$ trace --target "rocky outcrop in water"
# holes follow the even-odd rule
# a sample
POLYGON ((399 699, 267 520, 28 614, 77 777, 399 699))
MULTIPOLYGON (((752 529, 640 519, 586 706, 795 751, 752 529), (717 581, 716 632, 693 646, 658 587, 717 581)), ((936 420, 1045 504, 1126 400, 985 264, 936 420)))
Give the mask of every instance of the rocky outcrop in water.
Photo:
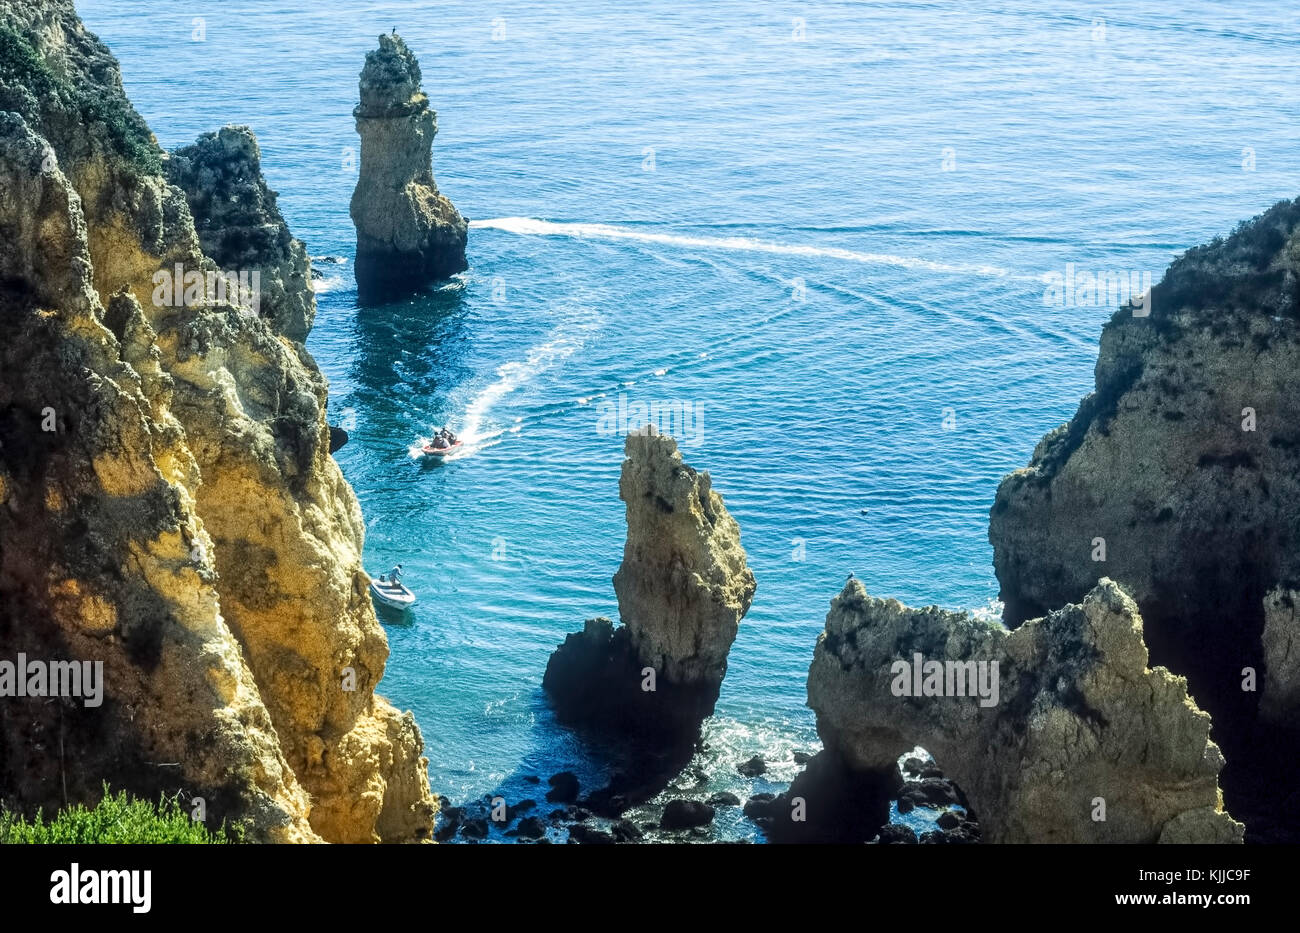
POLYGON ((987 842, 1238 842, 1243 828, 1222 809, 1216 778, 1224 759, 1209 738, 1210 719, 1188 695, 1186 680, 1148 663, 1138 608, 1111 580, 1102 580, 1083 600, 1013 630, 936 608, 910 609, 893 600, 875 599, 854 579, 833 602, 809 672, 808 695, 825 749, 819 773, 790 789, 804 796, 807 820, 800 827, 783 811, 772 823, 776 839, 843 829, 842 812, 861 813, 863 787, 877 809, 856 819, 863 832, 888 821, 883 801, 899 788, 897 758, 918 744, 930 751, 969 799, 987 842))
POLYGON ((259 311, 275 332, 300 343, 306 340, 316 313, 311 264, 303 243, 292 236, 278 208, 276 193, 269 189, 261 172, 261 155, 255 135, 247 126, 227 126, 216 132, 201 135, 195 144, 173 151, 166 163, 167 179, 185 193, 203 252, 223 271, 255 270, 259 276, 259 311))
MULTIPOLYGON (((158 275, 212 271, 183 193, 164 179, 164 155, 125 97, 113 56, 80 22, 70 0, 0 1, 0 112, 0 170, 0 328, 5 330, 0 371, 0 646, 31 658, 104 660, 106 683, 101 707, 8 698, 0 709, 0 797, 27 810, 98 798, 102 781, 149 798, 178 790, 205 798, 210 823, 243 819, 256 840, 409 841, 429 838, 435 809, 415 722, 374 694, 388 647, 371 605, 360 559, 364 526, 356 499, 329 454, 325 380, 303 347, 267 320, 211 295, 199 274, 194 301, 160 301, 158 275)), ((254 245, 240 255, 257 268, 284 269, 283 239, 277 232, 263 261, 254 245)), ((286 306, 311 307, 305 284, 282 277, 286 306)), ((276 225, 265 200, 259 211, 233 215, 250 229, 276 225)), ((245 174, 232 191, 265 192, 264 181, 245 174)), ((213 243, 237 244, 209 229, 213 243)))
POLYGON ((757 588, 741 545, 739 526, 728 513, 707 472, 699 472, 684 463, 672 437, 649 433, 627 436, 619 495, 626 504, 627 532, 623 561, 613 580, 623 625, 617 628, 607 619, 588 620, 584 632, 570 635, 549 660, 544 683, 562 719, 598 723, 647 740, 675 742, 694 740, 701 720, 712 713, 726 669, 726 657, 757 588))
MULTIPOLYGON (((1300 793, 1293 769, 1277 767, 1300 750, 1300 693, 1297 689, 1296 618, 1285 594, 1300 587, 1300 397, 1292 389, 1300 364, 1300 211, 1299 201, 1280 203, 1225 238, 1191 250, 1173 264, 1152 291, 1149 316, 1122 307, 1103 328, 1094 393, 1083 400, 1073 420, 1042 438, 1029 466, 1004 479, 992 508, 989 534, 1008 624, 1015 625, 1052 607, 1079 600, 1103 574, 1123 584, 1140 606, 1153 659, 1187 676, 1194 694, 1215 719, 1215 735, 1228 760, 1223 786, 1230 808, 1250 826, 1277 826, 1277 797, 1300 793)), ((1300 822, 1293 817, 1290 833, 1300 839, 1300 822)))
POLYGON ((353 112, 361 139, 360 177, 351 201, 351 214, 358 236, 355 272, 362 300, 378 300, 419 289, 428 283, 467 269, 465 254, 468 224, 447 198, 439 193, 432 174, 431 149, 437 130, 436 117, 422 88, 419 63, 399 36, 381 34, 378 49, 368 53, 360 78, 360 103, 353 112))
POLYGON ((1300 591, 1278 587, 1268 593, 1264 601, 1265 622, 1262 643, 1266 676, 1259 710, 1261 718, 1266 722, 1283 724, 1293 729, 1300 725, 1295 721, 1296 710, 1300 709, 1300 591))

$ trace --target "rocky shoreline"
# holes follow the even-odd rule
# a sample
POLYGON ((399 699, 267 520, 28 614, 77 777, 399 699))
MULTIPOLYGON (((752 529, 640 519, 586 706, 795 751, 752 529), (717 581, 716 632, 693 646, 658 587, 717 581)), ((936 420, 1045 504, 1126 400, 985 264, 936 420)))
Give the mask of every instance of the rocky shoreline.
MULTIPOLYGON (((573 771, 559 772, 544 781, 539 775, 527 774, 522 780, 536 790, 533 794, 516 798, 491 793, 457 806, 442 807, 434 839, 444 843, 475 844, 745 844, 764 841, 787 842, 771 833, 785 802, 773 792, 756 792, 743 799, 733 791, 710 791, 712 781, 702 767, 690 766, 653 800, 617 813, 601 810, 608 798, 600 791, 585 795, 573 771)), ((871 844, 969 844, 981 842, 980 826, 959 788, 945 778, 933 760, 922 755, 908 755, 898 764, 900 787, 886 823, 870 827, 861 838, 817 841, 856 841, 871 844)), ((814 757, 809 753, 795 752, 789 765, 805 765, 814 757)), ((741 771, 758 759, 752 758, 736 766, 741 771)))

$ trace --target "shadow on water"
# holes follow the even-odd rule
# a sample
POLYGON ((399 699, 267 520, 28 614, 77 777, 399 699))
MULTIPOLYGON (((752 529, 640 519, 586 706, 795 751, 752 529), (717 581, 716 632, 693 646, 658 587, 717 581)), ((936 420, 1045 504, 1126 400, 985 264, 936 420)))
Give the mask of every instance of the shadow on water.
POLYGON ((365 407, 370 416, 383 421, 398 419, 412 407, 436 421, 442 416, 437 399, 445 399, 449 389, 473 373, 465 362, 470 346, 465 324, 468 308, 463 284, 456 280, 435 291, 389 304, 356 307, 353 331, 355 350, 350 374, 357 388, 352 403, 365 407))
POLYGON ((408 628, 414 625, 415 621, 413 613, 408 609, 401 609, 389 606, 372 597, 372 603, 379 619, 384 625, 392 627, 404 627, 408 628))

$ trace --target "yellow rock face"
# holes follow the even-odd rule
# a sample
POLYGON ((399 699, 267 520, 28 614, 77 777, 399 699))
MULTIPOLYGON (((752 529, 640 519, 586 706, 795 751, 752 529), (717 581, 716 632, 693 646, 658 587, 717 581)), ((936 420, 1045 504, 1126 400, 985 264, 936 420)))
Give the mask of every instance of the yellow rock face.
MULTIPOLYGON (((146 796, 178 790, 205 798, 211 818, 245 821, 253 838, 269 841, 393 842, 430 840, 435 809, 416 723, 373 693, 387 659, 388 644, 369 601, 361 559, 364 526, 358 503, 328 451, 325 380, 303 347, 275 333, 266 321, 224 306, 154 307, 153 273, 181 262, 186 269, 207 269, 184 197, 156 174, 116 152, 104 128, 66 119, 51 99, 52 112, 0 117, 0 216, 17 235, 0 263, 0 404, 23 414, 30 442, 0 451, 0 623, 16 634, 13 647, 36 655, 104 661, 103 706, 68 711, 33 708, 21 759, 0 763, 1 775, 25 803, 57 807, 56 786, 78 799, 93 798, 102 780, 146 796), (40 432, 41 411, 55 409, 59 430, 40 432), (47 752, 54 729, 67 747, 62 761, 47 752), (44 167, 52 148, 59 167, 44 167)), ((92 89, 114 63, 64 0, 41 0, 16 12, 0 0, 0 12, 26 29, 37 51, 59 49, 57 71, 92 89)), ((113 68, 99 92, 125 102, 113 68)))

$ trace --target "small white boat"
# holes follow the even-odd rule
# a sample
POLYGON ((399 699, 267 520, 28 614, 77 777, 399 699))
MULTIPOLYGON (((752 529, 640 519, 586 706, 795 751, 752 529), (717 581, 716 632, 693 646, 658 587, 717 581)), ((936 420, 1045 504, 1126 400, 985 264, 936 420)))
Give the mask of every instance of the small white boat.
POLYGON ((413 605, 416 600, 415 594, 400 582, 391 580, 385 575, 381 575, 376 579, 371 580, 370 589, 374 600, 381 604, 394 609, 403 610, 413 605))

